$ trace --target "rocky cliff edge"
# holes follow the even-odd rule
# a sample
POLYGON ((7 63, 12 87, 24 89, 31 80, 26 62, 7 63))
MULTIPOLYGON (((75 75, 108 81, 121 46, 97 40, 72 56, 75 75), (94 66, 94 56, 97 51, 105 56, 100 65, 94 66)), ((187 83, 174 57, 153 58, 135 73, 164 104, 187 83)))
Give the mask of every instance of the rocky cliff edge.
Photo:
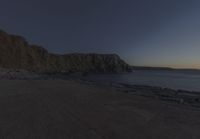
POLYGON ((30 45, 23 37, 15 35, 11 35, 3 31, 0 31, 0 68, 17 69, 24 69, 30 71, 46 73, 66 73, 81 72, 104 73, 111 73, 126 72, 130 69, 129 65, 124 62, 118 55, 114 54, 84 54, 78 53, 59 55, 50 53, 45 49, 39 46, 35 45, 30 45))

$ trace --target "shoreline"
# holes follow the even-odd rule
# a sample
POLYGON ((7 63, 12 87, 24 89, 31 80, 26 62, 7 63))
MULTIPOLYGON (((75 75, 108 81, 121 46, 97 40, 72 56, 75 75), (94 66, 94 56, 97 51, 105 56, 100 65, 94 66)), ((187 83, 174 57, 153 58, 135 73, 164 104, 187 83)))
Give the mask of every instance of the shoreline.
POLYGON ((14 70, 0 69, 0 81, 5 80, 28 80, 32 81, 49 80, 54 80, 73 81, 77 81, 82 83, 85 84, 95 85, 105 87, 111 87, 119 91, 133 95, 138 96, 150 97, 155 99, 159 99, 165 101, 171 102, 175 102, 180 104, 187 105, 200 108, 200 92, 194 91, 190 91, 177 89, 177 90, 173 89, 154 86, 144 85, 134 85, 122 83, 102 82, 92 81, 88 79, 82 79, 83 75, 80 73, 66 75, 58 74, 49 75, 47 74, 38 74, 33 72, 29 72, 25 70, 14 70))
POLYGON ((173 102, 177 103, 194 107, 200 108, 200 92, 195 91, 179 90, 178 90, 167 88, 153 86, 143 85, 133 85, 121 83, 100 83, 93 81, 81 80, 82 83, 85 84, 100 86, 105 87, 111 87, 117 90, 118 91, 129 94, 137 96, 141 96, 149 98, 158 99, 164 101, 173 102))

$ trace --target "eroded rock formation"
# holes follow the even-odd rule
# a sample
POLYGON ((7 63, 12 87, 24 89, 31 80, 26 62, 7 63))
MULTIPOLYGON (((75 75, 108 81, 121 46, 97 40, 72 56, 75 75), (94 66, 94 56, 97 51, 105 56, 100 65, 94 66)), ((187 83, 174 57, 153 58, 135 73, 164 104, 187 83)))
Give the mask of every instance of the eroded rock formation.
POLYGON ((14 35, 11 35, 3 31, 0 31, 0 67, 4 68, 19 69, 23 69, 31 71, 40 72, 55 73, 59 73, 82 72, 102 72, 106 73, 111 72, 124 72, 129 70, 129 65, 127 64, 122 60, 121 60, 119 56, 115 54, 81 54, 79 53, 60 55, 50 53, 45 49, 39 46, 34 45, 30 45, 23 37, 14 35))

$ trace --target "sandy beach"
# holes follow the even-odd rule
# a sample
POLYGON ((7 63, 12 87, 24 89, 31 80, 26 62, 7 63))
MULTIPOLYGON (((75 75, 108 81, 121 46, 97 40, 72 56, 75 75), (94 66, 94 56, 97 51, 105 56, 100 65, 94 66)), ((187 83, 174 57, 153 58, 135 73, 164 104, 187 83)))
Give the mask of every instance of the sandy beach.
POLYGON ((51 80, 39 80, 35 81, 27 80, 22 81, 16 80, 0 80, 0 138, 3 139, 135 139, 199 139, 200 135, 199 131, 200 127, 200 109, 197 108, 147 97, 133 95, 119 91, 112 87, 104 87, 96 85, 85 84, 77 81, 51 80))

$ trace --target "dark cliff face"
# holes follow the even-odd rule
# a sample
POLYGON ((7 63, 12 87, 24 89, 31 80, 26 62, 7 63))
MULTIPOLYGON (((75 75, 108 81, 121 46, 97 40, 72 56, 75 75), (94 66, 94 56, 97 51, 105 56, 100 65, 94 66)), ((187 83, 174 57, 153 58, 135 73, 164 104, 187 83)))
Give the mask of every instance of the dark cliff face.
POLYGON ((129 70, 130 69, 128 64, 127 64, 122 60, 121 60, 119 56, 115 54, 81 54, 77 53, 73 54, 58 55, 49 53, 47 50, 41 47, 34 45, 29 45, 27 41, 22 37, 13 35, 10 35, 3 31, 0 31, 0 67, 6 68, 19 69, 25 69, 31 71, 41 72, 56 73, 82 72, 108 73, 119 72, 125 72, 129 70))

